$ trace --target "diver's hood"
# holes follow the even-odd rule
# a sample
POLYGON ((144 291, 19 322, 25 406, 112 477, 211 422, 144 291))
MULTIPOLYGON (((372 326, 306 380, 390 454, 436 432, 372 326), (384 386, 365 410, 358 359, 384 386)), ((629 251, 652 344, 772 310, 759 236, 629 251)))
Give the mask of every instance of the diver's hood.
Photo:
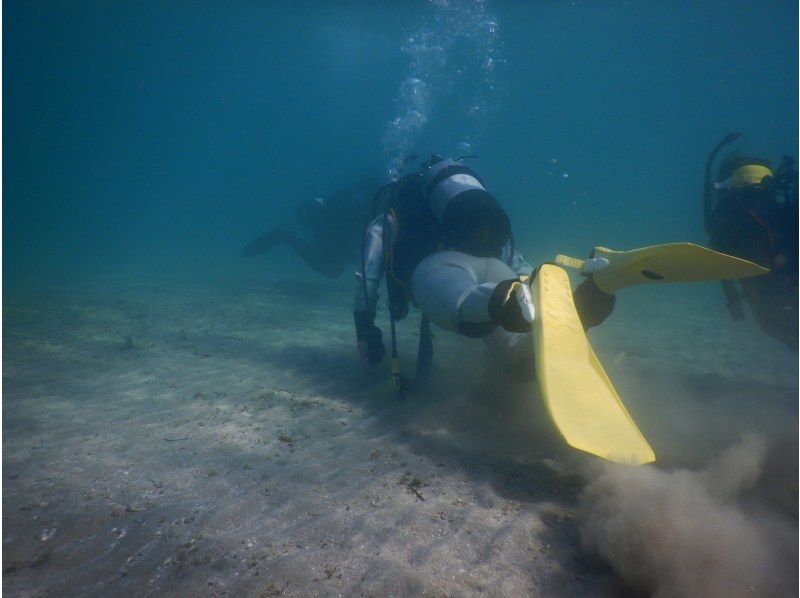
POLYGON ((766 177, 772 177, 774 173, 767 167, 760 164, 749 164, 735 169, 730 176, 721 181, 715 183, 714 188, 718 190, 720 189, 739 188, 761 184, 766 177))
POLYGON ((482 182, 476 173, 459 162, 451 159, 442 159, 427 165, 422 172, 423 188, 432 213, 442 229, 447 246, 479 257, 489 257, 497 255, 505 244, 509 241, 511 235, 509 218, 496 200, 484 187, 482 182))

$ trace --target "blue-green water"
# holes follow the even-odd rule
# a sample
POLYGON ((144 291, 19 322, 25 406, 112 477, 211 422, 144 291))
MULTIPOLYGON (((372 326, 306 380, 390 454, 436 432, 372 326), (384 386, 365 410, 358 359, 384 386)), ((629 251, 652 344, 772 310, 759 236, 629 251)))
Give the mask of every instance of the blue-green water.
MULTIPOLYGON (((388 390, 388 361, 368 369, 358 360, 352 312, 354 259, 334 281, 315 272, 285 245, 246 260, 240 254, 247 243, 282 224, 310 238, 294 217, 297 204, 375 179, 387 182, 407 155, 464 154, 511 217, 516 245, 534 266, 561 253, 581 257, 596 245, 620 249, 673 241, 707 242, 702 209, 703 170, 708 153, 725 134, 738 130, 741 153, 777 162, 798 150, 798 8, 794 2, 736 0, 691 2, 422 0, 389 2, 68 2, 4 2, 3 209, 3 591, 9 595, 488 595, 606 596, 635 595, 780 596, 797 594, 797 353, 761 330, 750 312, 733 322, 718 283, 646 285, 620 291, 613 314, 587 336, 628 410, 658 457, 654 466, 614 467, 566 445, 549 416, 536 384, 507 376, 479 342, 436 329, 431 387, 399 399, 388 390)), ((415 369, 419 312, 397 325, 402 374, 415 369)), ((330 217, 326 248, 356 255, 359 228, 330 217)), ((388 346, 387 311, 381 302, 377 320, 388 346)))
POLYGON ((797 6, 791 2, 402 2, 383 6, 368 2, 109 3, 7 2, 4 47, 4 262, 6 283, 147 276, 206 278, 224 273, 256 277, 304 268, 289 252, 277 251, 270 266, 239 260, 241 244, 277 224, 291 221, 295 204, 366 175, 383 174, 400 151, 453 153, 465 142, 481 158, 472 163, 511 215, 520 248, 538 260, 558 251, 584 254, 593 244, 624 247, 673 240, 705 241, 700 206, 703 161, 718 139, 731 130, 743 131, 742 150, 775 160, 797 148, 797 6), (413 76, 424 80, 423 124, 406 121, 386 148, 391 121, 418 107, 401 88, 413 76))

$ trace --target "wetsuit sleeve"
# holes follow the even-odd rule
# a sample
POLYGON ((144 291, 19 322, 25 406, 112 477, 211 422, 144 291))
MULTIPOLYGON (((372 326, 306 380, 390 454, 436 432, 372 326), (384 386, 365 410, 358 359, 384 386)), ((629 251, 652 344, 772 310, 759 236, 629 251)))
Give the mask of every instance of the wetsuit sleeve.
MULTIPOLYGON (((384 214, 380 214, 367 228, 362 246, 361 258, 364 266, 363 275, 360 266, 355 273, 357 282, 354 299, 354 312, 368 312, 374 317, 377 305, 380 282, 384 274, 383 233, 384 214), (367 302, 365 305, 365 293, 367 302)), ((390 216, 386 221, 391 233, 394 229, 393 221, 390 216)))

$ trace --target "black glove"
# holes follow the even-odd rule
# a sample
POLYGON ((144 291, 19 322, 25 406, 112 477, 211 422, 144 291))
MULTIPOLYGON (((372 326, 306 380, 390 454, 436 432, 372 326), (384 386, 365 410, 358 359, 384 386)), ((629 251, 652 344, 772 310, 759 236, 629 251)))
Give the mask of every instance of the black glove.
MULTIPOLYGON (((523 309, 520 305, 520 299, 518 295, 527 292, 527 288, 523 288, 523 284, 516 278, 503 281, 498 283, 489 301, 488 310, 492 322, 501 326, 509 332, 526 333, 531 331, 530 314, 523 314, 523 309)), ((524 295, 525 300, 528 304, 530 310, 529 295, 524 295)))
POLYGON ((354 318, 359 352, 360 356, 370 364, 375 364, 380 362, 385 355, 385 348, 382 342, 382 333, 380 329, 374 325, 373 315, 365 311, 354 312, 354 318))

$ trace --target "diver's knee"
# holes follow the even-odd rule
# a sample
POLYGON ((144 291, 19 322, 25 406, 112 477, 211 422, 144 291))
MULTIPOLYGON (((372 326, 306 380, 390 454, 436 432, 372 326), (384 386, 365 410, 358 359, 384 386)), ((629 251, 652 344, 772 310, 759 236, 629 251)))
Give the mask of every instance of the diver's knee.
POLYGON ((614 308, 616 299, 615 295, 606 293, 599 289, 593 279, 589 277, 574 290, 573 295, 573 300, 581 322, 585 329, 598 326, 611 314, 614 308))

